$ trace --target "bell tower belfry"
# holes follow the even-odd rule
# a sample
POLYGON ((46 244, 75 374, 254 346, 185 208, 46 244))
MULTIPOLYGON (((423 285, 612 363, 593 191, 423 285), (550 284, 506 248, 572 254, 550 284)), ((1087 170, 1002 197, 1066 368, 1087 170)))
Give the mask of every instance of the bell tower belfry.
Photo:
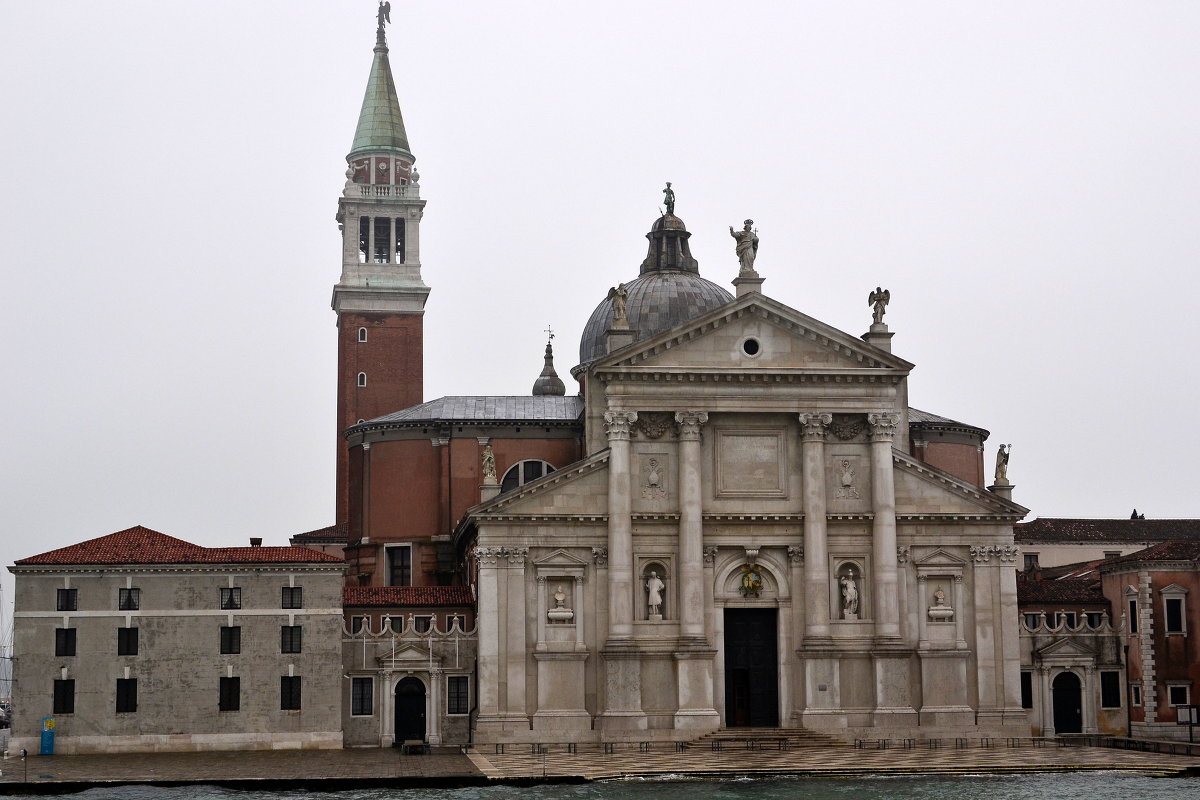
POLYGON ((347 159, 346 182, 336 217, 343 237, 341 277, 333 289, 332 306, 337 315, 338 347, 336 516, 338 523, 346 523, 349 515, 349 446, 341 434, 354 424, 419 404, 423 398, 423 311, 430 289, 422 280, 419 247, 419 228, 424 206, 390 66, 384 25, 390 8, 380 5, 373 60, 352 147, 347 159))

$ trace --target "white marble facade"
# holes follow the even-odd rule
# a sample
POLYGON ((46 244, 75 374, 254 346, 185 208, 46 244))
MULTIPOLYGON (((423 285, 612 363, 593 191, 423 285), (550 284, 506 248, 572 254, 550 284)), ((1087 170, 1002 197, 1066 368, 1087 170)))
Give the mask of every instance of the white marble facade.
POLYGON ((907 378, 912 365, 887 351, 888 337, 852 337, 754 292, 670 332, 614 350, 585 373, 587 459, 473 509, 459 535, 476 562, 479 644, 477 742, 688 739, 725 725, 801 726, 857 736, 1028 735, 1029 725, 1021 709, 1013 525, 1025 509, 907 456, 907 378))

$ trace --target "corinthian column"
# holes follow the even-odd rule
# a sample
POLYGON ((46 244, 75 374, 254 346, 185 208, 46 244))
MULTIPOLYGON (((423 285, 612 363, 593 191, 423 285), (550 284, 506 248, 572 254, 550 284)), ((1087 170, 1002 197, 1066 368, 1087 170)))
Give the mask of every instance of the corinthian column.
POLYGON ((805 610, 806 614, 805 643, 830 637, 829 582, 826 519, 826 490, 824 445, 826 430, 832 419, 831 414, 800 414, 803 481, 805 610))
POLYGON ((872 486, 873 530, 874 591, 876 636, 881 643, 898 643, 900 639, 898 602, 895 495, 892 448, 900 416, 894 413, 869 413, 872 486))
POLYGON ((680 609, 681 634, 684 638, 703 639, 705 635, 704 623, 702 498, 700 440, 700 427, 708 421, 707 412, 676 412, 675 418, 679 425, 679 485, 680 519, 679 527, 680 579, 679 605, 680 609))
POLYGON ((633 622, 633 585, 630 455, 630 426, 638 419, 635 411, 609 411, 604 414, 605 428, 610 448, 608 495, 609 605, 609 621, 608 640, 632 638, 633 622))

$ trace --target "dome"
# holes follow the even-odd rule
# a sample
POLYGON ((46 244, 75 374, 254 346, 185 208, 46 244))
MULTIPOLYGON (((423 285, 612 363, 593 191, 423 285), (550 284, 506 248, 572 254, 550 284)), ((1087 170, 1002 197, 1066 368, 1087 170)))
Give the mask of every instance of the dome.
MULTIPOLYGON (((734 299, 730 292, 694 272, 673 270, 656 270, 646 272, 625 285, 627 293, 626 310, 630 329, 636 331, 639 341, 650 338, 729 303, 734 299)), ((596 307, 585 326, 580 343, 580 365, 586 365, 607 353, 606 333, 613 321, 612 299, 605 299, 596 307)))

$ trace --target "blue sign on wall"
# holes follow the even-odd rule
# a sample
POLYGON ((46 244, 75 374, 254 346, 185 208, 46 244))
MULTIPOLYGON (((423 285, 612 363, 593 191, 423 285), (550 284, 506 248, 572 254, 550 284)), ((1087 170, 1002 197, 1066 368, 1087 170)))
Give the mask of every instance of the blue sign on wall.
POLYGON ((50 755, 54 754, 55 737, 55 731, 56 723, 54 717, 47 717, 42 719, 42 725, 40 745, 40 755, 50 755))

